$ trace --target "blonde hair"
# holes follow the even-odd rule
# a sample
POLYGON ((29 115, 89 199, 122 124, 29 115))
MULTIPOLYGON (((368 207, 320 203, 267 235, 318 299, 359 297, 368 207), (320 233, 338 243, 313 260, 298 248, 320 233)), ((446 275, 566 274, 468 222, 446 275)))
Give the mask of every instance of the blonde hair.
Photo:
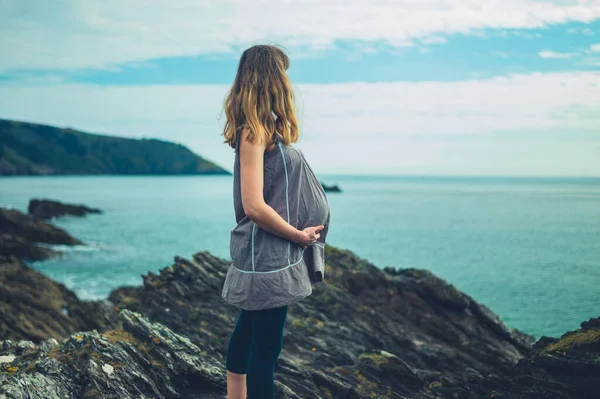
POLYGON ((226 115, 226 121, 223 132, 224 142, 234 148, 241 127, 249 127, 248 140, 253 143, 266 141, 268 147, 273 141, 273 136, 277 131, 282 137, 282 142, 286 145, 298 141, 298 129, 293 91, 286 71, 290 65, 290 60, 283 50, 276 46, 270 45, 255 45, 245 50, 241 56, 233 85, 229 91, 224 102, 224 111, 226 115))

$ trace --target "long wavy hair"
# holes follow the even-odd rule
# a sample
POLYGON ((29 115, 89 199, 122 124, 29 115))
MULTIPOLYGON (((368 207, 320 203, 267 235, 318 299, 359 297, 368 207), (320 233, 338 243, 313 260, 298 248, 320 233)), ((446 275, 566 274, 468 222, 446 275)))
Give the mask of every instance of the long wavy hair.
POLYGON ((286 73, 290 65, 290 60, 283 50, 276 46, 270 45, 255 45, 245 50, 240 59, 234 82, 224 101, 224 111, 226 115, 226 121, 223 132, 224 142, 234 148, 241 127, 249 127, 248 140, 253 143, 266 141, 267 147, 272 144, 275 132, 280 134, 285 145, 298 141, 298 127, 295 106, 295 100, 290 81, 286 73))

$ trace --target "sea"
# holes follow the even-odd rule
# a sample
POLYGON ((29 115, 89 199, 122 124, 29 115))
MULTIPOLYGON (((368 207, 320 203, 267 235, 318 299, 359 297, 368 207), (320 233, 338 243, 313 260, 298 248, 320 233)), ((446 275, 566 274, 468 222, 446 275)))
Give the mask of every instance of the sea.
MULTIPOLYGON (((577 329, 582 321, 600 316, 600 178, 524 178, 319 175, 321 182, 340 185, 342 193, 328 193, 331 216, 328 244, 349 250, 379 267, 418 268, 430 270, 497 314, 505 324, 539 338, 543 335, 557 337, 569 330, 577 329)), ((206 250, 219 257, 229 258, 229 234, 235 225, 232 194, 232 176, 72 176, 0 177, 0 205, 25 211, 31 198, 46 198, 100 208, 104 212, 82 218, 66 217, 52 221, 83 241, 86 245, 58 248, 66 252, 61 258, 32 263, 33 267, 70 288, 82 299, 104 299, 116 286, 141 285, 141 275, 172 265, 174 256, 190 257, 196 252, 206 250)))

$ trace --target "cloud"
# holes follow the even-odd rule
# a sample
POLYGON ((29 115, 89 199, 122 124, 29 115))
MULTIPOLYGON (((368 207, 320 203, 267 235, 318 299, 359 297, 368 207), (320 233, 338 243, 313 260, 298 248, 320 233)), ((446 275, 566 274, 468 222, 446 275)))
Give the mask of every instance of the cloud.
POLYGON ((165 57, 191 56, 210 53, 224 53, 258 42, 268 41, 309 49, 327 49, 339 40, 363 42, 383 41, 394 47, 406 46, 416 39, 427 40, 457 33, 466 34, 484 29, 527 29, 572 21, 589 22, 600 17, 600 0, 564 1, 510 0, 456 0, 451 3, 444 0, 415 1, 403 0, 392 2, 385 0, 300 0, 293 2, 278 0, 257 3, 244 0, 225 0, 217 2, 206 0, 180 0, 173 2, 158 0, 130 0, 125 2, 114 0, 66 0, 59 2, 45 2, 34 0, 25 0, 17 2, 0 1, 0 50, 5 56, 0 59, 0 71, 28 68, 48 69, 109 68, 118 65, 165 57))
POLYGON ((348 137, 353 135, 362 136, 368 131, 380 136, 404 134, 482 134, 503 131, 523 131, 548 128, 557 129, 596 129, 600 120, 600 73, 564 73, 517 75, 489 79, 452 82, 428 82, 360 83, 333 85, 303 85, 300 91, 307 117, 305 127, 310 131, 344 132, 338 134, 348 137), (584 104, 595 108, 599 111, 597 116, 589 115, 578 121, 561 117, 572 104, 584 104))
POLYGON ((589 48, 575 52, 558 52, 546 50, 538 53, 539 57, 547 59, 569 59, 574 57, 583 56, 580 65, 591 66, 596 66, 600 65, 598 57, 594 57, 593 55, 600 52, 600 43, 589 45, 589 48))
POLYGON ((546 50, 538 53, 539 57, 547 59, 566 59, 571 58, 578 55, 578 53, 570 52, 566 52, 564 53, 546 50))
POLYGON ((583 59, 582 64, 588 66, 600 66, 600 57, 588 57, 583 59))
POLYGON ((510 57, 509 53, 505 52, 497 51, 492 51, 494 52, 490 52, 490 55, 506 59, 510 57))
POLYGON ((571 34, 575 34, 580 33, 587 36, 594 36, 595 34, 595 32, 590 28, 584 28, 580 30, 579 30, 576 28, 569 28, 567 31, 567 33, 571 34))
POLYGON ((447 43, 447 39, 444 37, 437 36, 433 36, 431 37, 425 37, 420 39, 420 42, 427 45, 438 44, 443 44, 447 43))
MULTIPOLYGON (((328 172, 503 174, 600 174, 598 127, 600 123, 600 73, 592 72, 541 73, 451 82, 415 82, 319 84, 296 86, 302 132, 301 147, 319 171, 328 172)), ((186 144, 199 153, 228 167, 231 163, 231 152, 222 144, 220 135, 223 120, 219 119, 222 101, 228 87, 221 85, 103 86, 82 84, 0 84, 0 117, 73 127, 88 131, 134 137, 158 137, 186 144)))
POLYGON ((574 57, 583 56, 580 65, 589 66, 600 66, 600 58, 596 57, 596 53, 600 53, 600 43, 589 45, 589 48, 575 52, 566 52, 564 53, 546 50, 538 53, 541 58, 550 59, 569 59, 574 57))
POLYGON ((537 54, 542 58, 553 59, 566 59, 581 55, 587 54, 591 54, 600 52, 600 42, 595 44, 591 44, 588 49, 586 49, 576 52, 558 52, 547 50, 542 51, 537 54))

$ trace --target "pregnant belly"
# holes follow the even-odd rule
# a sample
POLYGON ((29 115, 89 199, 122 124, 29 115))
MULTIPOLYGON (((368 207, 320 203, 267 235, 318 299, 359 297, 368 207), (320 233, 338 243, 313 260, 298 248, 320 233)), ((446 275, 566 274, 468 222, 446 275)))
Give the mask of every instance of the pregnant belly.
POLYGON ((325 224, 328 218, 330 210, 325 193, 319 181, 316 179, 307 178, 304 183, 300 195, 298 214, 298 220, 299 224, 298 229, 303 229, 307 227, 325 224))

